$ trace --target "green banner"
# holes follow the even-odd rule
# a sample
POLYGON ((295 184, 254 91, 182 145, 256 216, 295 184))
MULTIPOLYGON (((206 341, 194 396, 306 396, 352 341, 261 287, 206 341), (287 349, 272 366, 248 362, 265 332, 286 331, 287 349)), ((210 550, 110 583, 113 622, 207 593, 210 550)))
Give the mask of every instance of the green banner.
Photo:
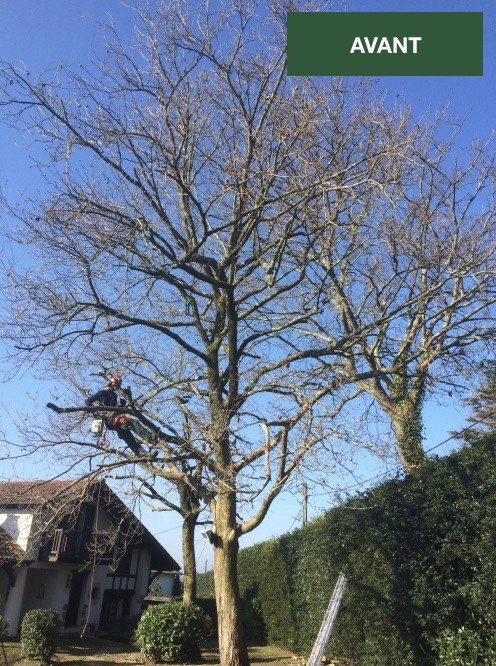
POLYGON ((447 76, 481 76, 483 72, 483 13, 478 12, 295 12, 287 15, 287 71, 290 76, 306 75, 371 76, 398 75, 447 76))

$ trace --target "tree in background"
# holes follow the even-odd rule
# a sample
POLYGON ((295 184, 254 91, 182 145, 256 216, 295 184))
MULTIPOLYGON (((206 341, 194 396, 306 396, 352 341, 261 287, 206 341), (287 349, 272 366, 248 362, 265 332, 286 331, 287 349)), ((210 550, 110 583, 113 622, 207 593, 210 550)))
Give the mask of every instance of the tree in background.
MULTIPOLYGON (((348 432, 336 418, 353 398, 365 390, 407 380, 402 392, 411 390, 411 367, 426 354, 418 334, 431 324, 434 341, 444 313, 462 320, 467 289, 479 300, 481 325, 493 300, 492 284, 481 263, 480 288, 456 279, 457 231, 446 219, 445 235, 453 243, 453 268, 460 295, 449 308, 442 303, 449 280, 436 279, 427 287, 422 276, 434 271, 434 257, 418 258, 418 234, 440 234, 435 208, 415 208, 425 201, 424 175, 441 167, 435 127, 415 122, 409 109, 392 108, 365 83, 287 78, 284 59, 285 3, 237 3, 215 8, 205 2, 190 13, 185 1, 163 3, 154 15, 139 9, 135 49, 111 33, 106 61, 91 69, 72 72, 62 68, 34 79, 22 66, 4 64, 0 75, 5 121, 39 136, 46 150, 46 195, 5 208, 20 223, 10 237, 34 258, 5 265, 7 312, 2 325, 2 336, 12 343, 15 364, 30 364, 71 383, 76 406, 89 379, 88 368, 99 364, 119 370, 134 387, 125 411, 155 436, 142 438, 138 453, 110 439, 89 440, 83 429, 88 409, 78 408, 52 420, 49 430, 35 426, 43 445, 62 452, 68 469, 132 480, 137 491, 181 512, 181 500, 169 497, 170 483, 196 511, 207 506, 213 519, 214 570, 222 666, 244 666, 248 660, 241 619, 237 571, 239 538, 261 524, 274 499, 308 458, 326 475, 339 464, 348 432), (406 322, 428 313, 407 335, 406 322)), ((482 217, 472 220, 482 251, 492 246, 489 226, 482 217)), ((401 437, 397 440, 407 465, 415 464, 401 437)), ((444 343, 443 354, 457 347, 444 343)))
MULTIPOLYGON (((357 206, 357 190, 350 191, 346 185, 327 196, 323 207, 328 223, 318 243, 316 261, 326 300, 344 332, 354 340, 343 352, 341 374, 344 378, 369 371, 371 376, 357 383, 382 409, 391 421, 402 462, 408 471, 426 461, 422 445, 422 409, 425 399, 433 395, 467 391, 467 378, 475 379, 481 355, 494 348, 496 276, 496 249, 494 187, 494 153, 479 141, 463 163, 455 155, 456 133, 446 142, 436 140, 437 127, 425 125, 424 134, 396 173, 389 171, 390 180, 379 191, 368 182, 361 188, 360 205, 357 206), (396 367, 396 372, 382 372, 387 367, 396 367)), ((339 153, 340 164, 350 164, 349 145, 344 138, 339 153)), ((328 333, 321 331, 325 340, 335 340, 336 320, 331 319, 328 333)))

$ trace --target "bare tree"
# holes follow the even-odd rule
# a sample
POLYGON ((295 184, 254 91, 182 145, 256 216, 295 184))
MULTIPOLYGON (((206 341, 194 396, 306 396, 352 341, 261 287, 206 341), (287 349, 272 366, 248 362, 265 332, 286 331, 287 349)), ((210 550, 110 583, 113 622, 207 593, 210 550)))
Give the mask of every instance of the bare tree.
MULTIPOLYGON (((327 198, 327 228, 314 263, 319 264, 318 284, 325 283, 324 291, 346 335, 366 330, 366 335, 356 337, 343 356, 342 374, 344 378, 369 369, 374 375, 357 384, 377 402, 391 420, 402 462, 409 471, 427 460, 422 447, 422 407, 426 398, 434 394, 466 391, 467 379, 477 374, 480 357, 494 350, 496 286, 496 251, 494 182, 495 156, 482 142, 477 142, 463 161, 456 157, 457 127, 453 128, 448 141, 437 140, 438 125, 425 123, 423 137, 409 154, 400 173, 390 173, 390 181, 384 185, 382 202, 378 204, 376 190, 367 183, 358 206, 356 191, 344 190, 327 198), (394 373, 381 373, 382 369, 393 366, 399 369, 394 373)), ((321 333, 325 340, 335 340, 335 321, 321 333)))
MULTIPOLYGON (((212 513, 215 581, 222 666, 247 665, 236 570, 239 538, 260 524, 274 500, 308 456, 339 457, 338 413, 356 394, 398 374, 422 355, 418 346, 408 345, 375 361, 374 335, 387 347, 397 324, 424 307, 426 292, 408 288, 412 271, 386 252, 408 204, 416 169, 435 169, 434 137, 405 110, 391 108, 363 82, 293 80, 284 73, 284 3, 235 2, 215 10, 206 2, 190 16, 185 2, 164 3, 153 16, 139 11, 136 49, 123 45, 111 31, 107 61, 88 71, 70 72, 61 69, 34 79, 21 66, 5 64, 0 75, 5 121, 41 139, 46 149, 47 195, 7 208, 20 224, 11 237, 43 260, 6 266, 10 307, 2 326, 3 337, 12 342, 17 364, 30 363, 67 378, 78 374, 77 406, 91 364, 105 362, 126 372, 134 388, 127 411, 156 437, 142 437, 140 452, 109 441, 103 447, 83 436, 77 426, 89 409, 79 408, 64 417, 63 431, 42 437, 55 445, 71 446, 80 466, 82 459, 117 477, 134 475, 145 493, 179 511, 182 506, 157 489, 157 479, 174 483, 193 513, 204 504, 212 513), (392 277, 376 289, 373 277, 388 273, 383 258, 398 262, 392 277), (350 292, 362 303, 352 319, 350 292), (364 270, 369 292, 357 277, 364 270)), ((404 227, 401 244, 417 242, 404 227)))

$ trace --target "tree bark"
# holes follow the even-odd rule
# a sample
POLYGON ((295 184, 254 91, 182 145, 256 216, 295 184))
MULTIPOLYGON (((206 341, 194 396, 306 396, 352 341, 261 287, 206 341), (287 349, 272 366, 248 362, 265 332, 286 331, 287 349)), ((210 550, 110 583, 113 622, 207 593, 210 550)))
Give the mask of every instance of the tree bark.
POLYGON ((183 566, 184 575, 183 580, 183 599, 184 603, 194 603, 197 598, 197 574, 194 539, 195 533, 195 528, 197 520, 197 515, 189 516, 183 519, 182 534, 183 566))
POLYGON ((222 459, 223 472, 220 476, 217 497, 212 503, 212 512, 214 519, 213 533, 214 555, 214 578, 218 623, 219 653, 221 666, 249 666, 249 661, 242 612, 238 578, 239 526, 236 521, 237 498, 234 484, 235 476, 232 471, 227 439, 225 439, 219 448, 219 463, 222 459))
MULTIPOLYGON (((183 518, 182 533, 183 569, 184 573, 183 578, 183 599, 184 603, 194 603, 197 598, 197 576, 195 546, 195 529, 198 522, 200 510, 200 499, 197 493, 185 483, 180 483, 176 485, 180 501, 180 512, 183 518)), ((186 466, 184 463, 181 468, 186 471, 186 466)))
POLYGON ((233 535, 229 538, 217 535, 214 553, 214 575, 218 622, 220 663, 224 666, 249 666, 249 660, 242 617, 241 601, 237 576, 237 565, 239 545, 238 537, 233 535))

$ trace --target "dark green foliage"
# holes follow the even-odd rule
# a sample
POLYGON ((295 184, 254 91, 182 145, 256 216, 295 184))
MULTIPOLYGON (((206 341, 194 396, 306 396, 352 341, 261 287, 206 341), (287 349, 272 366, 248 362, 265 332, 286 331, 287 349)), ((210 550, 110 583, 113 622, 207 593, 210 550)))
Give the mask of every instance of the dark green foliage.
POLYGON ((217 628, 218 624, 218 619, 215 599, 211 598, 198 598, 195 602, 204 612, 206 619, 206 633, 205 638, 208 640, 215 640, 218 636, 217 628))
POLYGON ((319 629, 339 572, 345 571, 348 583, 327 653, 348 660, 355 666, 426 666, 463 664, 467 666, 493 663, 496 644, 496 531, 493 524, 496 511, 496 434, 492 433, 478 438, 451 456, 433 460, 404 479, 392 480, 322 516, 303 529, 242 551, 239 560, 239 578, 242 595, 259 609, 268 641, 305 654, 309 653, 319 629))
POLYGON ((205 573, 198 575, 197 584, 197 594, 199 599, 203 599, 214 598, 214 584, 213 571, 209 571, 205 573))
POLYGON ((43 664, 49 664, 51 658, 55 652, 57 647, 59 635, 59 625, 57 615, 55 611, 46 609, 36 609, 27 612, 24 617, 21 627, 21 641, 23 654, 27 657, 38 660, 43 664))
POLYGON ((197 660, 200 656, 200 643, 204 638, 206 630, 206 620, 203 612, 196 604, 185 604, 179 601, 173 600, 169 602, 148 608, 142 615, 137 627, 135 635, 137 644, 146 658, 154 662, 163 662, 176 661, 187 662, 191 660, 197 660))
POLYGON ((246 634, 251 641, 261 645, 266 643, 267 634, 267 630, 263 616, 259 595, 257 586, 247 590, 246 589, 242 604, 243 619, 246 634))
POLYGON ((496 662, 496 637, 490 637, 489 640, 483 640, 480 634, 476 631, 462 627, 456 632, 448 629, 441 633, 437 642, 437 647, 438 657, 437 666, 493 666, 496 662))
MULTIPOLYGON (((242 608, 245 631, 248 640, 261 645, 265 643, 267 632, 260 605, 258 591, 254 591, 247 590, 242 601, 242 608)), ((216 603, 214 598, 203 597, 205 598, 198 598, 195 603, 204 611, 208 619, 209 619, 206 638, 210 640, 217 639, 217 627, 218 621, 216 603)), ((202 590, 207 594, 213 593, 213 578, 207 574, 202 574, 202 590)))

